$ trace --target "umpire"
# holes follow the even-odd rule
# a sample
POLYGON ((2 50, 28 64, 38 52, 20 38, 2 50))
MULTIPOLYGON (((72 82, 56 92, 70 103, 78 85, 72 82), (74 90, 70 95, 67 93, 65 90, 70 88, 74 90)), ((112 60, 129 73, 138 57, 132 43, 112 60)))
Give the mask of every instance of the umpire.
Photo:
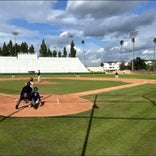
POLYGON ((16 107, 17 110, 18 108, 20 103, 23 99, 26 103, 28 101, 26 100, 31 100, 31 96, 32 88, 30 86, 30 82, 27 82, 26 86, 23 87, 21 92, 20 97, 17 102, 16 107))

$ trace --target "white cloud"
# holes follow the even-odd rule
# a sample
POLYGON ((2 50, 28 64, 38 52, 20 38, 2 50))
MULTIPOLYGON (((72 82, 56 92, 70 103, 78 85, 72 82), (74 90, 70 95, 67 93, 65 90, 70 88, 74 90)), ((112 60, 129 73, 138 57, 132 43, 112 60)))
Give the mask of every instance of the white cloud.
POLYGON ((97 18, 103 18, 107 17, 116 16, 117 14, 121 14, 126 13, 141 3, 143 2, 131 1, 97 1, 69 1, 67 7, 67 11, 68 11, 78 16, 83 17, 88 17, 88 14, 90 17, 97 18), (123 6, 124 4, 124 8, 123 6))
POLYGON ((147 50, 145 50, 144 49, 143 54, 152 54, 153 53, 152 49, 151 51, 147 50))
POLYGON ((101 48, 97 50, 97 53, 104 53, 105 49, 104 51, 104 48, 101 48))

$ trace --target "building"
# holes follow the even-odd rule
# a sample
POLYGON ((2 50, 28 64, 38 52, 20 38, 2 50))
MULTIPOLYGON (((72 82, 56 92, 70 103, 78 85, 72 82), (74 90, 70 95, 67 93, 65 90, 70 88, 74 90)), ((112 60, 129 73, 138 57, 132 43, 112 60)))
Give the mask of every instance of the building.
POLYGON ((120 66, 121 62, 116 62, 118 61, 114 62, 106 62, 102 64, 104 64, 103 69, 104 67, 104 71, 113 71, 120 70, 120 66))

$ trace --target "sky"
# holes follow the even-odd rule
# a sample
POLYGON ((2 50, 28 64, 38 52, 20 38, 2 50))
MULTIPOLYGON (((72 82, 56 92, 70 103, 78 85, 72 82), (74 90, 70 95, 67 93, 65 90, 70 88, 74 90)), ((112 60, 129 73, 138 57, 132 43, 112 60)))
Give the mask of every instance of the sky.
POLYGON ((155 59, 154 44, 153 39, 156 38, 156 1, 152 0, 121 0, 123 1, 117 0, 115 1, 111 0, 107 1, 103 0, 99 1, 89 0, 74 0, 70 1, 66 0, 42 0, 31 1, 33 0, 21 1, 8 0, 6 1, 0 1, 0 45, 2 48, 3 42, 7 43, 11 40, 18 43, 27 42, 29 46, 34 45, 37 55, 43 39, 44 39, 48 47, 52 50, 62 51, 65 46, 69 54, 70 45, 71 41, 74 40, 76 51, 77 51, 76 55, 82 62, 85 66, 100 66, 101 62, 122 61, 129 61, 137 57, 141 57, 142 59, 149 60, 155 59), (124 42, 122 49, 120 43, 121 39, 124 42), (130 40, 135 37, 135 44, 130 40), (132 32, 136 32, 136 36, 132 36, 132 32), (17 32, 19 35, 13 35, 13 32, 17 32), (81 43, 83 39, 84 44, 81 43))

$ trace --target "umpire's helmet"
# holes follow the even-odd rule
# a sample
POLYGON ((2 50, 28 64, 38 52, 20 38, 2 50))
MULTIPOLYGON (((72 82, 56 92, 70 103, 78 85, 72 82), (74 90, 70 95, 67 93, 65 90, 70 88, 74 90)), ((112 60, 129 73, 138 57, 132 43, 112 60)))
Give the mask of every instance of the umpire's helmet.
POLYGON ((36 87, 34 87, 34 91, 38 91, 38 88, 36 87))

